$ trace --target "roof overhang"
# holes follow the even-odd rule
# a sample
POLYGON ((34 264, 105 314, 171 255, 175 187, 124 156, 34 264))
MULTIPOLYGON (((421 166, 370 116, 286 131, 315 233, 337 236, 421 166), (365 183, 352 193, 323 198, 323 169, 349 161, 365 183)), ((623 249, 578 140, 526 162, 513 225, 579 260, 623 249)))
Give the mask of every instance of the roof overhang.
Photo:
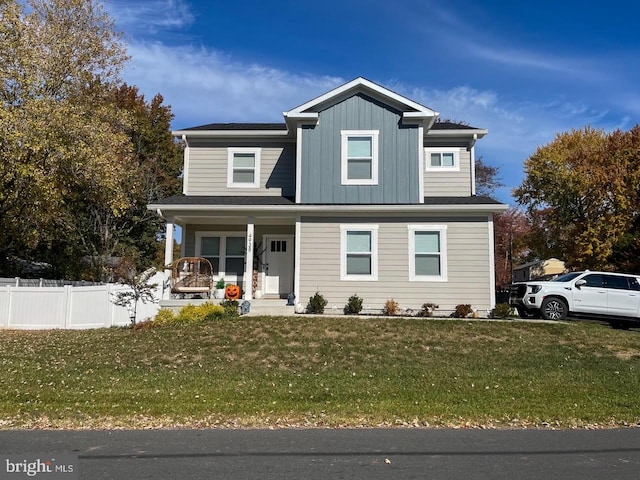
POLYGON ((398 205, 315 205, 293 204, 288 206, 278 205, 197 205, 149 204, 147 208, 156 212, 162 217, 199 215, 206 214, 221 214, 270 215, 283 216, 281 215, 328 214, 334 215, 347 214, 376 213, 381 215, 388 214, 405 214, 456 213, 499 213, 507 210, 510 206, 500 203, 493 203, 489 204, 446 204, 430 205, 426 204, 398 205))
POLYGON ((403 124, 419 124, 429 129, 440 113, 362 77, 359 77, 338 87, 283 114, 289 130, 293 130, 300 124, 316 124, 319 118, 318 112, 357 93, 363 93, 392 106, 403 112, 403 124))

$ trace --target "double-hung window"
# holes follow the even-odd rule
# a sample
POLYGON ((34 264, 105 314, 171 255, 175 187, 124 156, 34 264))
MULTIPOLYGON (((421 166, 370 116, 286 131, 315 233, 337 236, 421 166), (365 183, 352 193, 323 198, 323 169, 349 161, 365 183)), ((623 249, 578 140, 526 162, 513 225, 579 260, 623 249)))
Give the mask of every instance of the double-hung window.
POLYGON ((409 281, 447 281, 447 251, 446 247, 447 243, 446 237, 447 227, 444 225, 408 225, 409 241, 409 281))
POLYGON ((378 185, 378 142, 379 130, 346 130, 341 132, 341 183, 344 185, 378 185))
POLYGON ((260 148, 252 148, 230 147, 228 150, 228 167, 227 186, 231 188, 258 188, 260 184, 260 160, 261 152, 260 148))
POLYGON ((341 225, 341 280, 347 280, 376 281, 378 276, 378 225, 341 225))
POLYGON ((425 169, 428 171, 459 171, 460 167, 459 162, 459 149, 453 148, 433 148, 425 148, 425 169))
POLYGON ((244 275, 245 249, 245 236, 237 233, 196 232, 196 254, 207 259, 211 262, 214 272, 215 278, 223 278, 230 282, 234 282, 244 275))

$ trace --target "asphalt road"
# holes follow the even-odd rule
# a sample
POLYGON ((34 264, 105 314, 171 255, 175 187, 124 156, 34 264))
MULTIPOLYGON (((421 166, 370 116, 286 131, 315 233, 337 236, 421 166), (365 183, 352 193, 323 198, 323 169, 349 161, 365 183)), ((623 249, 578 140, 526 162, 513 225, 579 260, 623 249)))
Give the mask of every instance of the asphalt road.
POLYGON ((3 454, 71 454, 79 456, 79 478, 88 480, 109 479, 279 479, 466 479, 596 479, 635 480, 640 478, 640 427, 617 430, 461 430, 433 429, 427 430, 393 429, 329 430, 210 430, 100 431, 0 431, 0 469, 3 454))

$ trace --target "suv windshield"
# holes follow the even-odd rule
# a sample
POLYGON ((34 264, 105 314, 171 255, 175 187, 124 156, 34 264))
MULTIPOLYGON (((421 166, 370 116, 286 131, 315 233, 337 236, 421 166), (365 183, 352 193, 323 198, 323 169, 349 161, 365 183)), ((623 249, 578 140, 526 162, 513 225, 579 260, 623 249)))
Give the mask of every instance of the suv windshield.
POLYGON ((553 280, 551 281, 558 282, 568 282, 572 280, 583 273, 584 272, 572 272, 560 276, 553 280))

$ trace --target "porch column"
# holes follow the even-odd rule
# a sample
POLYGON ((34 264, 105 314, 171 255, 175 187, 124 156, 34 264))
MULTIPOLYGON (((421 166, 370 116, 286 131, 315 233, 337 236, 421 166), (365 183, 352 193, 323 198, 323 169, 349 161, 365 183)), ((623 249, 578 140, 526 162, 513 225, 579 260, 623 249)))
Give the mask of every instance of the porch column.
POLYGON ((168 217, 166 227, 165 250, 165 259, 164 261, 165 269, 169 269, 168 265, 171 265, 173 262, 173 254, 174 232, 174 217, 168 217))
POLYGON ((244 299, 248 300, 252 299, 253 272, 254 252, 253 248, 254 242, 254 226, 255 221, 254 217, 248 217, 247 222, 246 247, 245 266, 243 285, 244 299))

